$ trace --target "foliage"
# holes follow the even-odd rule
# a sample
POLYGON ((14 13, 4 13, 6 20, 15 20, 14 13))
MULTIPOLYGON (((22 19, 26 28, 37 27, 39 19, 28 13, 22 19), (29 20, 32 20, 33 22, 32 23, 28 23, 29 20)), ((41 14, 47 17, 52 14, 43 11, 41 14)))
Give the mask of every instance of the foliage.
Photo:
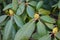
POLYGON ((0 40, 60 40, 60 0, 0 0, 0 37, 1 35, 0 40))

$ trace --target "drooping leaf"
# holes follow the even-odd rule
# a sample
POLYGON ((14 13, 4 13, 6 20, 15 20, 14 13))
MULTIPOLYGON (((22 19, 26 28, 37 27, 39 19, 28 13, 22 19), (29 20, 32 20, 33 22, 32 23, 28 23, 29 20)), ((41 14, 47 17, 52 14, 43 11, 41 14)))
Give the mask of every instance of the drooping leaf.
POLYGON ((11 38, 14 40, 15 35, 16 33, 16 29, 15 31, 14 27, 12 27, 11 38))
POLYGON ((12 8, 12 4, 9 4, 5 7, 4 7, 3 11, 8 10, 6 9, 12 8))
POLYGON ((48 34, 44 36, 39 39, 40 40, 51 40, 51 35, 48 34))
MULTIPOLYGON (((14 28, 13 25, 13 18, 11 16, 11 18, 7 23, 5 27, 4 33, 3 36, 3 40, 13 40, 15 35, 16 34, 12 34, 14 29, 12 28, 14 28), (12 31, 12 29, 13 29, 13 30, 12 31), (12 37, 13 37, 13 38, 12 39, 12 37)), ((15 31, 14 30, 14 32, 15 32, 15 31)))
POLYGON ((16 15, 14 15, 14 19, 18 27, 22 27, 24 23, 23 22, 20 16, 16 15))
POLYGON ((32 1, 28 3, 30 4, 30 5, 35 7, 37 4, 37 2, 36 1, 32 1))
POLYGON ((38 2, 38 3, 36 7, 37 11, 38 10, 42 7, 43 3, 43 1, 42 1, 38 2))
POLYGON ((46 22, 51 23, 55 23, 56 22, 54 18, 52 18, 49 16, 41 16, 40 19, 46 22))
POLYGON ((53 29, 55 26, 53 24, 49 23, 45 23, 48 28, 53 29))
POLYGON ((18 1, 16 0, 12 0, 12 8, 15 12, 17 10, 18 6, 18 1))
POLYGON ((1 23, 6 19, 7 15, 4 15, 0 16, 0 23, 1 23))
POLYGON ((21 3, 19 6, 19 8, 18 8, 16 13, 17 15, 21 15, 24 11, 25 7, 25 3, 21 3))
POLYGON ((16 32, 13 26, 11 29, 11 31, 8 37, 8 40, 14 40, 14 39, 16 32))
POLYGON ((33 18, 34 16, 35 11, 34 11, 33 7, 32 7, 28 5, 27 8, 27 12, 30 17, 33 18))
POLYGON ((20 29, 17 33, 14 40, 28 40, 31 36, 35 28, 35 24, 34 23, 36 22, 33 21, 31 21, 29 22, 23 26, 24 27, 20 29))
POLYGON ((58 32, 58 34, 57 32, 55 36, 59 39, 60 39, 60 32, 58 32))
POLYGON ((46 35, 47 32, 44 24, 40 21, 37 23, 37 31, 40 36, 42 36, 46 35), (43 31, 43 32, 42 33, 42 31, 43 31))

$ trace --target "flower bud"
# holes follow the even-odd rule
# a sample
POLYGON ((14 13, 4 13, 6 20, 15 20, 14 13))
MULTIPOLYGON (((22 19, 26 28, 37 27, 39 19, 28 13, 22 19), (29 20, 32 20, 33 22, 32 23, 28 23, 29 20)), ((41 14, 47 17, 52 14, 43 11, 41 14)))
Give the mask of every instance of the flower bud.
POLYGON ((14 14, 13 10, 10 9, 9 12, 10 15, 13 15, 14 14))
POLYGON ((35 14, 34 16, 35 20, 38 20, 39 18, 39 14, 35 14))
POLYGON ((58 31, 58 28, 57 27, 53 28, 53 31, 52 31, 55 35, 58 31))

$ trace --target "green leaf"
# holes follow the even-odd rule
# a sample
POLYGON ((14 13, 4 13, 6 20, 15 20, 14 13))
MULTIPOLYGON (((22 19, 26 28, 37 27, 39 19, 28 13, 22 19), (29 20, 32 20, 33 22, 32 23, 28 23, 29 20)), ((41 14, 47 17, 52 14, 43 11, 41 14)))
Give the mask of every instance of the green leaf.
POLYGON ((23 22, 21 18, 19 17, 21 16, 15 15, 14 14, 14 19, 18 27, 22 27, 24 23, 23 22))
POLYGON ((31 0, 26 0, 26 2, 29 2, 31 0))
POLYGON ((18 1, 16 0, 12 0, 12 8, 15 12, 17 10, 18 6, 18 1))
POLYGON ((0 0, 0 3, 2 3, 2 0, 0 0))
POLYGON ((39 39, 40 40, 51 40, 51 35, 48 34, 44 36, 39 39))
POLYGON ((49 23, 45 23, 48 28, 53 29, 55 26, 53 24, 49 23))
POLYGON ((32 37, 34 40, 38 40, 40 37, 38 33, 37 32, 33 34, 32 37))
POLYGON ((28 5, 27 8, 27 12, 30 17, 33 18, 34 16, 35 11, 34 10, 31 6, 28 5))
POLYGON ((60 0, 59 0, 58 4, 58 8, 60 8, 60 0))
POLYGON ((4 1, 2 1, 4 8, 6 6, 6 2, 4 1))
POLYGON ((14 28, 15 27, 12 27, 9 35, 7 40, 14 40, 14 39, 16 32, 14 28))
POLYGON ((22 14, 20 17, 23 19, 24 23, 27 17, 27 13, 22 14))
POLYGON ((58 34, 57 32, 55 36, 59 39, 60 39, 60 32, 58 32, 58 34))
POLYGON ((58 26, 60 29, 60 13, 59 11, 58 19, 57 24, 58 22, 58 26))
POLYGON ((11 38, 14 40, 14 39, 16 32, 14 28, 15 27, 12 27, 11 38))
POLYGON ((13 24, 13 18, 11 16, 11 18, 7 23, 5 27, 4 33, 3 36, 3 40, 13 40, 14 36, 14 34, 11 34, 14 32, 12 31, 16 32, 14 31, 13 27, 14 29, 13 24), (13 38, 12 39, 12 37, 13 37, 13 38))
POLYGON ((31 36, 35 28, 35 24, 34 20, 31 20, 31 21, 24 25, 23 28, 20 29, 17 33, 14 40, 28 40, 31 36))
POLYGON ((0 23, 1 23, 6 19, 7 15, 4 15, 0 16, 0 23))
POLYGON ((37 4, 37 2, 36 1, 32 1, 28 3, 30 4, 30 5, 35 7, 37 4))
POLYGON ((6 9, 12 8, 12 4, 9 4, 5 7, 4 7, 3 11, 8 10, 6 9))
POLYGON ((47 32, 44 24, 40 21, 37 23, 37 31, 40 36, 44 36, 47 32))
POLYGON ((8 20, 8 18, 1 23, 0 22, 0 26, 5 26, 8 20))
POLYGON ((19 8, 18 8, 16 13, 17 15, 21 15, 24 11, 25 7, 25 3, 21 3, 19 6, 19 8))
POLYGON ((57 40, 57 38, 54 38, 54 40, 57 40))
POLYGON ((24 2, 24 0, 18 0, 18 3, 20 3, 24 2))
POLYGON ((43 1, 42 1, 38 2, 38 3, 36 7, 37 10, 39 10, 43 4, 43 1))
POLYGON ((45 15, 49 15, 50 13, 50 11, 43 9, 39 9, 39 14, 45 15))
POLYGON ((55 7, 59 4, 56 4, 51 7, 55 7))
POLYGON ((46 22, 51 23, 55 23, 56 22, 54 18, 52 18, 49 16, 41 16, 40 19, 46 22))

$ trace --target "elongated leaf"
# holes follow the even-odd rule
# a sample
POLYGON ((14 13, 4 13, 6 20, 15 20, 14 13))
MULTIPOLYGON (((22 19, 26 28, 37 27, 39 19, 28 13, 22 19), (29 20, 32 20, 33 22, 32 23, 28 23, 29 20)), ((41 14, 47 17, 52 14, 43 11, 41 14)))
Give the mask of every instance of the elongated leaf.
POLYGON ((15 12, 17 10, 18 6, 18 1, 16 0, 12 0, 12 8, 15 12))
POLYGON ((26 0, 26 2, 29 2, 31 0, 26 0))
POLYGON ((34 21, 30 22, 29 22, 23 26, 24 27, 20 29, 17 33, 14 40, 28 40, 32 34, 35 28, 35 26, 34 21))
POLYGON ((14 14, 14 19, 18 27, 22 27, 24 23, 23 22, 21 18, 19 17, 21 16, 15 15, 14 14))
POLYGON ((55 7, 59 4, 56 4, 51 7, 55 7))
POLYGON ((58 22, 58 26, 60 29, 60 13, 59 11, 58 19, 57 24, 58 22))
POLYGON ((59 32, 55 35, 59 40, 60 38, 60 32, 59 32))
POLYGON ((14 39, 16 32, 13 26, 11 29, 11 31, 8 37, 8 40, 14 40, 14 39))
POLYGON ((40 21, 37 23, 37 31, 40 36, 44 36, 47 32, 44 24, 40 21), (43 31, 43 32, 42 33, 42 31, 43 31))
POLYGON ((37 32, 33 34, 32 37, 34 40, 37 40, 41 37, 40 36, 37 32))
POLYGON ((13 38, 13 34, 11 34, 13 30, 12 31, 13 27, 13 18, 11 18, 7 23, 4 31, 3 40, 13 40, 12 36, 13 38))
POLYGON ((48 28, 53 29, 55 26, 54 25, 49 23, 45 23, 48 28))
POLYGON ((13 40, 14 40, 16 32, 14 28, 15 27, 12 27, 11 38, 13 40))
POLYGON ((57 40, 57 38, 54 38, 54 40, 57 40))
POLYGON ((7 15, 4 15, 0 16, 0 23, 1 23, 6 19, 7 15))
POLYGON ((24 2, 24 0, 18 0, 18 3, 20 3, 24 2))
POLYGON ((38 2, 38 3, 36 7, 37 10, 39 10, 43 4, 43 1, 42 1, 38 2))
POLYGON ((5 7, 4 7, 3 11, 8 10, 6 9, 12 8, 12 4, 9 4, 5 7))
POLYGON ((5 26, 8 20, 7 18, 6 20, 4 20, 1 24, 0 22, 0 26, 5 26))
POLYGON ((28 3, 30 4, 30 5, 35 7, 37 4, 37 2, 36 1, 32 1, 28 3))
POLYGON ((51 40, 51 36, 49 35, 50 34, 46 35, 40 38, 39 40, 51 40))
POLYGON ((18 8, 16 13, 17 15, 21 15, 24 11, 25 7, 25 3, 21 3, 19 6, 19 8, 18 8))
POLYGON ((39 9, 39 14, 45 15, 49 15, 50 13, 50 11, 43 9, 39 9))
POLYGON ((25 13, 21 15, 21 17, 25 23, 26 17, 27 19, 27 14, 25 13))
POLYGON ((27 8, 27 12, 30 17, 33 18, 34 16, 35 11, 34 10, 31 6, 28 5, 27 8))
POLYGON ((46 22, 51 23, 55 23, 56 22, 54 18, 52 18, 49 16, 41 16, 40 19, 46 22))
POLYGON ((60 0, 59 0, 58 5, 59 10, 60 8, 60 0))

